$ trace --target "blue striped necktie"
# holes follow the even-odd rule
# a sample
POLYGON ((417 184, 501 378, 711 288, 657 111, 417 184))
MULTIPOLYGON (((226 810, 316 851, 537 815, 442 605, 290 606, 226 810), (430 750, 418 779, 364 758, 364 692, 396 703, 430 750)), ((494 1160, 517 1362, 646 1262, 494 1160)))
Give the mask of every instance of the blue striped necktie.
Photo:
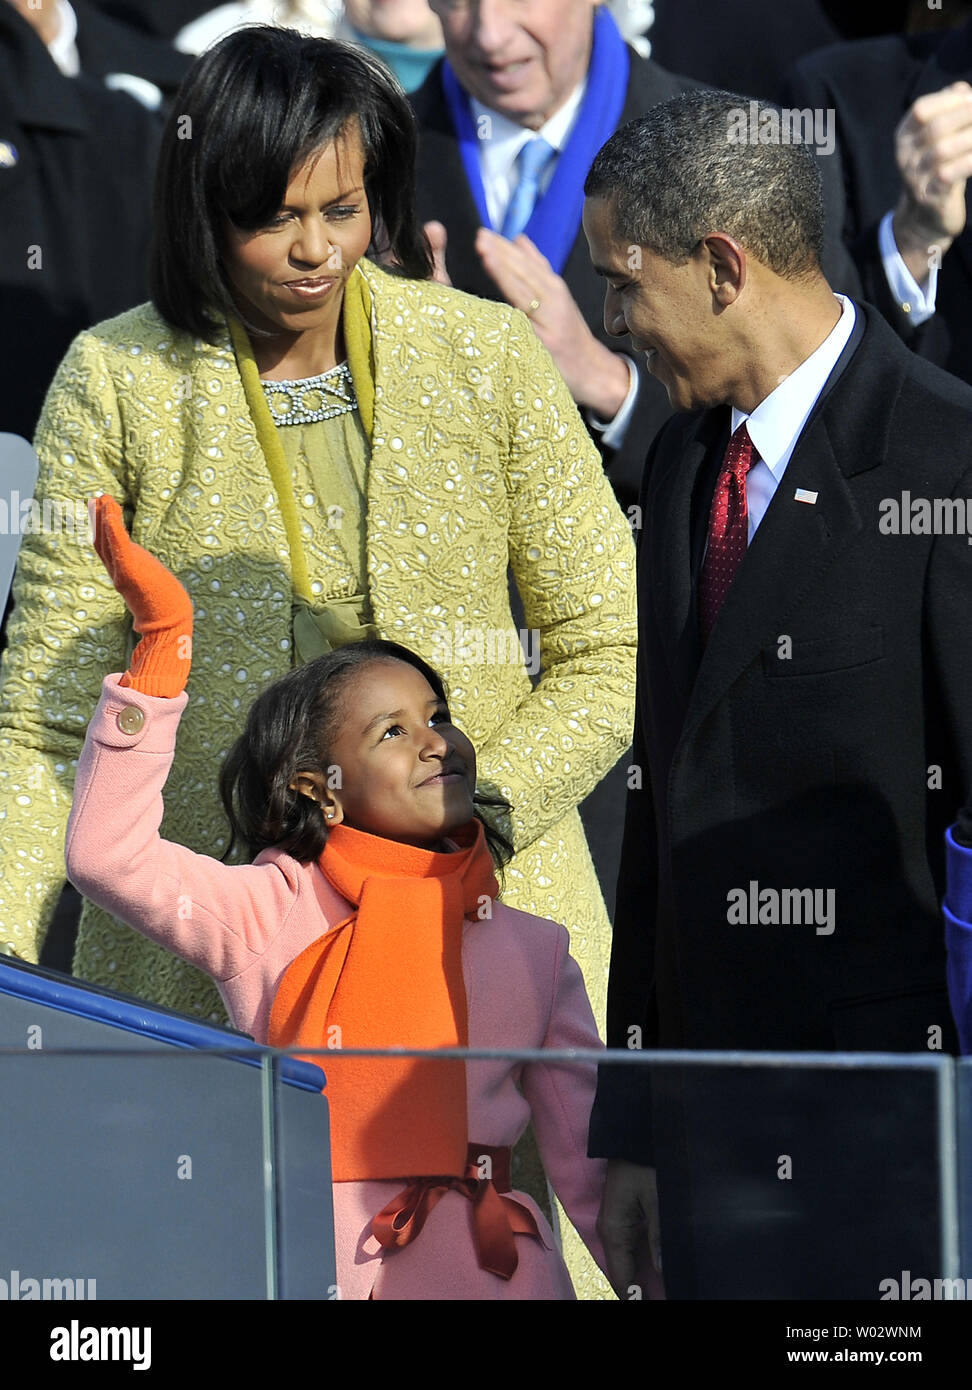
POLYGON ((502 236, 511 240, 521 233, 528 224, 538 197, 541 175, 556 151, 543 137, 537 137, 528 141, 521 149, 517 159, 520 175, 507 209, 501 231, 502 236))

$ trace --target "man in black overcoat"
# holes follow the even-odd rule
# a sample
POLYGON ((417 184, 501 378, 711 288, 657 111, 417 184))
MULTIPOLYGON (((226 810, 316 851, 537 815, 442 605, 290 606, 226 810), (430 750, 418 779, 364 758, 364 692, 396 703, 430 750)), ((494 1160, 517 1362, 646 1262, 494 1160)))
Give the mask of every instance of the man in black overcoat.
MULTIPOLYGON (((823 207, 817 167, 806 145, 735 142, 729 134, 738 96, 694 93, 664 104, 613 137, 592 165, 584 218, 593 263, 606 282, 605 320, 614 332, 628 332, 678 411, 652 444, 641 501, 638 698, 633 760, 641 775, 629 793, 615 921, 608 1012, 609 1045, 647 1048, 914 1051, 955 1047, 946 993, 942 917, 945 830, 972 785, 972 449, 972 389, 908 351, 873 306, 837 299, 819 269, 823 207)), ((634 1069, 604 1069, 591 1126, 591 1153, 612 1159, 602 1222, 619 1289, 634 1281, 636 1239, 646 1215, 656 1244, 655 1134, 668 1118, 634 1069)), ((665 1282, 692 1281, 672 1245, 665 1250, 665 1282)))
POLYGON ((972 166, 972 18, 951 29, 905 34, 831 46, 800 60, 786 76, 780 98, 782 106, 832 112, 835 148, 820 157, 827 213, 824 264, 834 286, 875 304, 909 348, 972 383, 972 252, 968 181, 972 166))
POLYGON ((39 34, 6 0, 0 0, 0 297, 3 306, 0 339, 0 429, 31 438, 49 382, 76 333, 147 299, 146 267, 151 224, 151 190, 161 119, 127 94, 108 90, 101 81, 84 76, 66 77, 55 64, 39 34))

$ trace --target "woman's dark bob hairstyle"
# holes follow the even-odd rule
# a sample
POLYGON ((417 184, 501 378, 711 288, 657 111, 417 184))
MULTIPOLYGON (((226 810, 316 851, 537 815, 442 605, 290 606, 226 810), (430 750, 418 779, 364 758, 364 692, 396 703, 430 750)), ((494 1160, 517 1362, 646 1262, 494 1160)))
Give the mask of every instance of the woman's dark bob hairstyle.
POLYGON ((431 276, 430 248, 415 215, 416 124, 405 94, 386 68, 368 52, 339 42, 305 37, 287 28, 252 26, 233 32, 198 58, 177 93, 162 137, 154 191, 154 226, 149 273, 151 297, 157 309, 171 325, 213 343, 225 332, 222 319, 235 308, 223 261, 225 219, 246 232, 265 226, 280 209, 292 172, 315 150, 339 136, 351 119, 358 120, 365 153, 365 185, 373 226, 371 255, 392 255, 403 273, 419 280, 431 276))
MULTIPOLYGON (((441 677, 416 654, 396 643, 383 640, 368 640, 343 646, 282 676, 261 693, 250 709, 243 733, 230 750, 220 772, 220 793, 233 834, 225 859, 240 842, 253 858, 264 849, 278 848, 302 863, 316 861, 325 847, 327 832, 319 804, 290 786, 300 771, 330 772, 334 764, 329 752, 342 715, 342 693, 350 676, 375 661, 401 660, 421 672, 439 699, 448 700, 441 677)), ((476 818, 483 822, 487 843, 499 869, 512 857, 513 847, 506 835, 496 828, 495 821, 509 816, 509 802, 477 791, 474 800, 476 818), (495 812, 492 825, 481 813, 481 807, 495 812)))

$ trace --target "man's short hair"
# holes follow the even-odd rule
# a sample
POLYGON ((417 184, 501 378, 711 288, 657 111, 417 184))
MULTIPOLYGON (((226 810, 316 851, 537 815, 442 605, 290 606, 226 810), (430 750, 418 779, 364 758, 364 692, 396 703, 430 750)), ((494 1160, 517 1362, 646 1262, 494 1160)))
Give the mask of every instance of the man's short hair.
MULTIPOLYGON (((642 246, 673 264, 685 264, 705 235, 719 230, 733 237, 761 262, 784 278, 802 278, 818 269, 823 242, 823 206, 821 178, 809 145, 782 138, 766 144, 753 137, 749 98, 724 91, 693 91, 659 104, 617 131, 597 154, 585 183, 585 195, 614 201, 615 236, 631 244, 642 246)), ((759 108, 781 114, 779 109, 761 102, 759 108)), ((775 128, 790 134, 782 120, 775 128)))

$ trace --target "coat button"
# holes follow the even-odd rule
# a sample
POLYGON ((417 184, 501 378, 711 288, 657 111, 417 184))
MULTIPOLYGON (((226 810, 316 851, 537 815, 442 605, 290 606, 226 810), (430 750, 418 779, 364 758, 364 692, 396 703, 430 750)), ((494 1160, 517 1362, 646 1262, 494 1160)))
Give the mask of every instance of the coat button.
POLYGON ((135 706, 127 706, 119 712, 117 719, 117 725, 123 733, 131 735, 140 731, 144 724, 145 716, 141 709, 135 706))

